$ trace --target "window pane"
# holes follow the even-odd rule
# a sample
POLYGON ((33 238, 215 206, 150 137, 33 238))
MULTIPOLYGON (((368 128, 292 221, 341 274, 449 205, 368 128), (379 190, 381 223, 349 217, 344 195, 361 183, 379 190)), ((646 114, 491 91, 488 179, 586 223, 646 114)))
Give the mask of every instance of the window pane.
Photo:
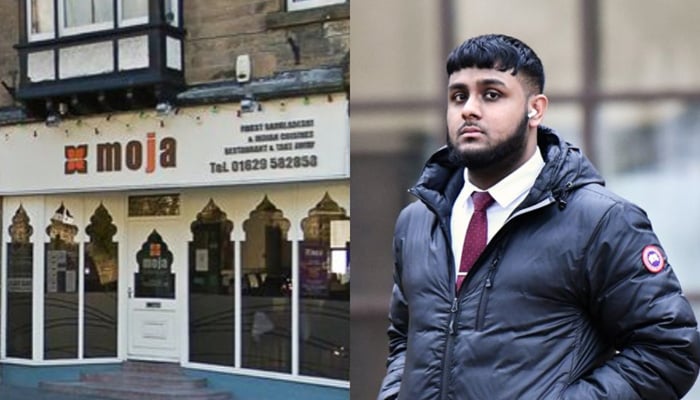
POLYGON ((349 380, 349 336, 350 332, 349 315, 350 276, 349 271, 349 221, 345 212, 327 193, 324 197, 302 222, 304 237, 299 249, 300 309, 300 374, 345 380, 349 380))
POLYGON ((51 219, 51 223, 47 230, 51 241, 45 245, 45 285, 44 308, 44 359, 78 358, 78 272, 79 264, 78 245, 74 240, 78 230, 68 209, 62 203, 51 219))
POLYGON ((581 127, 583 122, 583 117, 582 108, 577 104, 565 103, 558 101, 554 101, 550 100, 543 123, 544 125, 552 128, 565 140, 580 148, 584 149, 584 139, 581 131, 581 127))
POLYGON ((610 188, 641 206, 647 212, 657 234, 668 255, 670 264, 679 278, 685 291, 693 298, 700 293, 700 277, 694 268, 700 256, 700 249, 697 245, 697 239, 700 235, 700 225, 688 221, 700 221, 700 187, 695 183, 700 181, 700 103, 686 103, 678 101, 657 102, 647 104, 629 103, 618 103, 603 107, 599 113, 596 141, 599 152, 599 166, 610 188))
POLYGON ((7 289, 6 322, 7 326, 6 349, 7 357, 32 359, 32 316, 33 312, 32 295, 33 271, 33 245, 30 241, 33 230, 28 216, 21 205, 13 217, 9 231, 12 242, 7 244, 7 289))
POLYGON ((346 0, 287 0, 287 7, 288 11, 292 11, 297 10, 331 5, 334 4, 346 3, 346 0))
POLYGON ((100 23, 111 22, 113 19, 113 5, 112 0, 64 0, 65 27, 77 27, 90 25, 100 23))
POLYGON ((178 4, 178 0, 164 0, 165 4, 165 19, 167 23, 173 26, 178 26, 178 10, 177 6, 178 4))
MULTIPOLYGON (((440 52, 440 28, 437 20, 440 10, 440 2, 426 1, 384 0, 380 1, 365 0, 360 2, 353 3, 350 22, 351 42, 351 53, 352 99, 360 101, 393 100, 399 101, 420 100, 431 102, 444 97, 444 63, 443 56, 440 52), (397 18, 377 18, 381 15, 395 15, 397 18)), ((355 132, 355 115, 353 110, 353 135, 355 132)), ((403 121, 404 115, 392 119, 403 121)))
POLYGON ((112 240, 118 229, 112 222, 112 217, 104 206, 100 205, 95 211, 86 230, 86 234, 90 237, 90 241, 85 245, 84 312, 84 354, 85 358, 98 357, 117 357, 117 318, 119 266, 118 259, 118 244, 112 240))
POLYGON ((122 0, 122 20, 149 16, 148 15, 148 0, 122 0))
POLYGON ((175 299, 175 275, 173 271, 173 254, 169 249, 169 245, 165 242, 155 228, 142 245, 136 256, 139 271, 134 273, 134 298, 148 298, 175 299))
POLYGON ((54 29, 54 15, 53 0, 31 0, 31 25, 30 34, 51 33, 54 29))
POLYGON ((190 287, 189 306, 189 341, 190 361, 203 363, 234 366, 234 296, 233 243, 229 238, 234 225, 211 199, 191 225, 193 239, 189 244, 189 283, 190 287))
POLYGON ((542 60, 546 75, 545 92, 550 93, 569 93, 577 91, 582 87, 582 65, 580 39, 581 26, 580 1, 518 0, 462 0, 451 2, 456 6, 453 21, 457 33, 453 46, 457 45, 467 38, 481 34, 500 33, 510 35, 522 40, 534 50, 542 60), (557 21, 556 33, 545 23, 533 23, 533 21, 557 21))
POLYGON ((668 4, 655 0, 618 0, 616 1, 600 1, 601 19, 601 82, 605 90, 629 90, 670 89, 687 90, 700 87, 700 76, 697 72, 697 66, 700 62, 700 26, 697 22, 700 14, 700 2, 693 0, 678 0, 668 4))
POLYGON ((290 224, 281 211, 266 197, 250 214, 250 218, 244 222, 243 228, 246 234, 246 241, 241 244, 243 281, 242 310, 243 315, 242 360, 242 367, 283 372, 291 372, 291 294, 290 290, 291 268, 291 243, 286 239, 290 224))

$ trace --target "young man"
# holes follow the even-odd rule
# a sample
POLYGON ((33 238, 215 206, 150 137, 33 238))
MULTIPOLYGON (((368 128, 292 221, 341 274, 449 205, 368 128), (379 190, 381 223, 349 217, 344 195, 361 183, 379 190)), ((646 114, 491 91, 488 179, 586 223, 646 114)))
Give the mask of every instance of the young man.
POLYGON ((419 400, 424 399, 575 399, 680 399, 696 380, 700 359, 700 339, 692 311, 643 210, 605 189, 603 179, 581 152, 541 124, 549 101, 543 94, 544 72, 538 56, 520 40, 502 35, 486 35, 467 40, 450 54, 446 63, 449 77, 447 114, 448 144, 429 159, 419 181, 411 191, 419 200, 404 209, 398 219, 394 239, 395 267, 389 331, 390 353, 379 399, 419 400))

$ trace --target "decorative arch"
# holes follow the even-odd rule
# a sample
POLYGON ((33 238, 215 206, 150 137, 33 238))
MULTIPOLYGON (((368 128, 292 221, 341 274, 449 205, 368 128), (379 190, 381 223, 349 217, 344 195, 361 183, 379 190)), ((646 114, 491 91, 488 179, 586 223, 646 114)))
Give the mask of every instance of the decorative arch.
POLYGON ((20 244, 25 244, 30 243, 30 239, 33 234, 33 228, 30 223, 30 219, 25 210, 22 204, 20 204, 12 219, 12 223, 8 229, 11 239, 11 243, 20 244))
POLYGON ((308 211, 308 216, 302 219, 301 223, 304 239, 304 241, 308 242, 312 241, 326 244, 330 243, 331 233, 331 221, 336 220, 349 220, 345 209, 339 206, 337 202, 331 198, 328 192, 325 192, 324 196, 313 208, 308 211))
POLYGON ((291 267, 291 246, 287 238, 289 229, 291 225, 289 220, 284 217, 284 213, 271 202, 266 194, 255 209, 249 213, 249 218, 243 222, 243 229, 246 236, 242 252, 242 268, 244 273, 263 273, 280 277, 286 274, 288 278, 291 267))

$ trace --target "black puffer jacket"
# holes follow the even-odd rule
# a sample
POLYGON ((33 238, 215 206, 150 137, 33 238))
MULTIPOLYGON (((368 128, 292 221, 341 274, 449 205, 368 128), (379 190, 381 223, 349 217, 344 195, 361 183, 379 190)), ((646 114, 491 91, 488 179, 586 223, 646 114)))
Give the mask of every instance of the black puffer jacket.
POLYGON ((700 357, 700 343, 695 317, 664 254, 664 268, 653 274, 659 261, 643 251, 653 246, 663 255, 663 250, 644 211, 604 188, 602 179, 579 150, 566 143, 547 128, 539 128, 538 143, 546 164, 530 193, 488 245, 457 294, 450 242, 450 216, 452 205, 463 184, 462 170, 448 164, 445 148, 429 159, 419 183, 410 191, 420 199, 404 209, 397 222, 394 241, 395 267, 389 334, 390 352, 386 375, 378 398, 407 400, 438 399, 510 400, 519 399, 642 399, 653 400, 678 399, 688 391, 697 376, 700 357), (644 258, 657 264, 645 267, 644 258))

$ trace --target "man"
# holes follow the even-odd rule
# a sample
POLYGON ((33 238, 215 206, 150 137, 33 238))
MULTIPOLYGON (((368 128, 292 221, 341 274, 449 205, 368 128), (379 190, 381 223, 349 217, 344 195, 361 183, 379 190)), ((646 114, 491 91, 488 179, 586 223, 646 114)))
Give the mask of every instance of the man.
POLYGON ((700 361, 700 341, 693 313, 643 210, 607 190, 597 171, 578 149, 563 141, 550 129, 541 125, 549 100, 543 95, 544 71, 538 56, 520 40, 502 35, 486 35, 467 40, 450 54, 447 61, 448 83, 447 125, 449 143, 429 159, 418 183, 410 192, 419 199, 404 209, 398 219, 394 239, 395 268, 389 331, 390 353, 379 399, 499 399, 643 399, 654 400, 682 398, 695 381, 700 361))

